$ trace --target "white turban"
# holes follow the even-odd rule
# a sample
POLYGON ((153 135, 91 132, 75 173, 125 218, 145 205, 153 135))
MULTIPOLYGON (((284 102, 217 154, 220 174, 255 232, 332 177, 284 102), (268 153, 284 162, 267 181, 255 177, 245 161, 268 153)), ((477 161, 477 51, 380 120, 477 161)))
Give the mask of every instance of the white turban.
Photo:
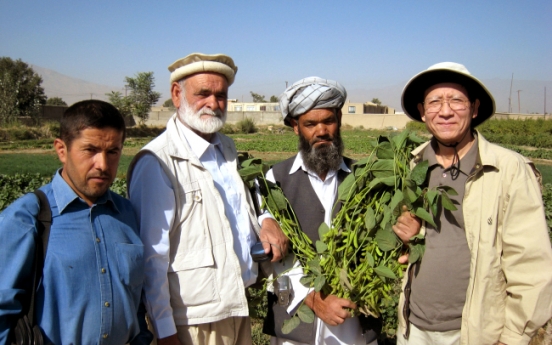
POLYGON ((336 81, 315 77, 308 77, 296 82, 284 91, 279 100, 283 118, 285 124, 290 126, 289 119, 297 117, 313 109, 332 108, 341 109, 346 100, 347 94, 344 87, 336 81))

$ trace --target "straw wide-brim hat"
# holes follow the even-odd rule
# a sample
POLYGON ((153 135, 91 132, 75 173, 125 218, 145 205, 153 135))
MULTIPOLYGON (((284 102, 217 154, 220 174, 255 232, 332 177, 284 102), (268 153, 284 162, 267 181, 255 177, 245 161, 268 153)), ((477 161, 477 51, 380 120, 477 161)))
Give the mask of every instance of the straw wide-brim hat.
POLYGON ((231 57, 223 54, 215 54, 211 55, 199 53, 193 53, 172 63, 168 68, 171 73, 170 76, 170 83, 177 81, 194 74, 209 72, 221 74, 226 77, 229 87, 234 81, 235 75, 237 72, 238 68, 231 57))
POLYGON ((401 100, 402 107, 407 116, 416 121, 423 122, 417 106, 419 103, 423 103, 426 90, 435 84, 444 83, 456 83, 462 85, 468 92, 470 99, 479 99, 480 103, 477 117, 472 120, 472 127, 476 127, 492 116, 495 112, 495 102, 492 95, 482 82, 475 77, 471 75, 464 65, 451 62, 443 62, 431 66, 426 70, 419 73, 409 80, 403 90, 401 100))

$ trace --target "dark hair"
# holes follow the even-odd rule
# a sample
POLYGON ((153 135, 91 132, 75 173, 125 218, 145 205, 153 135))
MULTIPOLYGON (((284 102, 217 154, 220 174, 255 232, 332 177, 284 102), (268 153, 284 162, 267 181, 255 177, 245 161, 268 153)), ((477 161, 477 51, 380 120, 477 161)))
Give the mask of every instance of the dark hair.
POLYGON ((125 139, 126 129, 124 119, 118 110, 112 104, 98 100, 86 100, 75 103, 66 110, 60 122, 60 139, 64 141, 69 148, 72 141, 80 136, 80 132, 87 128, 95 128, 99 129, 108 128, 112 128, 123 133, 123 143, 125 139))

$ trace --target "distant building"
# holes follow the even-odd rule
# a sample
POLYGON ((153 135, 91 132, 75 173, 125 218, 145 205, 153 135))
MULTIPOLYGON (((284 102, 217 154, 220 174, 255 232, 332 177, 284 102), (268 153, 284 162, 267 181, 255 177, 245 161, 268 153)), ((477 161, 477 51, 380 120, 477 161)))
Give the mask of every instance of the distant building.
MULTIPOLYGON (((394 114, 396 109, 378 105, 371 102, 359 103, 346 102, 342 108, 342 114, 394 114)), ((228 99, 228 106, 227 110, 230 112, 278 112, 280 111, 279 103, 268 103, 239 102, 234 99, 228 99)))

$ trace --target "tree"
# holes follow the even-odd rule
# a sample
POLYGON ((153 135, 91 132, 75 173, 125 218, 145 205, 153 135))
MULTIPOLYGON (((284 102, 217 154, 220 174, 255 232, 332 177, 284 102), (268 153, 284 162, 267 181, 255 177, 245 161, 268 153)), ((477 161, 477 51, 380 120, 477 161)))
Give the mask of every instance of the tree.
POLYGON ((279 100, 277 96, 273 95, 270 97, 270 102, 272 103, 279 102, 279 100))
POLYGON ((254 103, 264 103, 266 102, 265 97, 266 96, 255 93, 251 91, 250 92, 254 103))
POLYGON ((148 119, 151 106, 157 102, 161 95, 159 92, 152 91, 155 86, 153 72, 140 72, 136 74, 135 78, 126 77, 126 82, 131 91, 129 96, 132 103, 132 115, 138 117, 141 125, 148 119))
POLYGON ((131 116, 132 116, 132 108, 131 99, 127 96, 122 96, 121 92, 112 91, 112 92, 105 95, 109 97, 108 98, 109 102, 118 109, 121 114, 124 118, 131 116))
POLYGON ((128 96, 124 96, 119 92, 112 91, 111 93, 106 94, 108 97, 110 102, 120 111, 123 116, 134 116, 138 118, 140 124, 144 124, 148 119, 151 106, 157 102, 161 95, 159 92, 152 91, 155 86, 153 72, 138 72, 134 78, 125 76, 126 86, 130 89, 130 93, 128 96))
POLYGON ((381 101, 377 98, 374 98, 370 101, 373 103, 379 106, 381 105, 381 101))
POLYGON ((167 99, 163 104, 163 107, 166 107, 170 109, 175 109, 175 107, 173 103, 172 98, 167 99))
POLYGON ((58 97, 51 97, 53 98, 48 98, 46 102, 46 105, 61 106, 67 106, 67 104, 62 98, 58 97))
POLYGON ((41 76, 35 73, 31 67, 20 59, 14 61, 8 57, 0 57, 0 123, 3 124, 12 122, 16 120, 18 116, 30 116, 36 120, 39 113, 39 107, 46 102, 46 98, 44 90, 41 86, 42 80, 41 76))

